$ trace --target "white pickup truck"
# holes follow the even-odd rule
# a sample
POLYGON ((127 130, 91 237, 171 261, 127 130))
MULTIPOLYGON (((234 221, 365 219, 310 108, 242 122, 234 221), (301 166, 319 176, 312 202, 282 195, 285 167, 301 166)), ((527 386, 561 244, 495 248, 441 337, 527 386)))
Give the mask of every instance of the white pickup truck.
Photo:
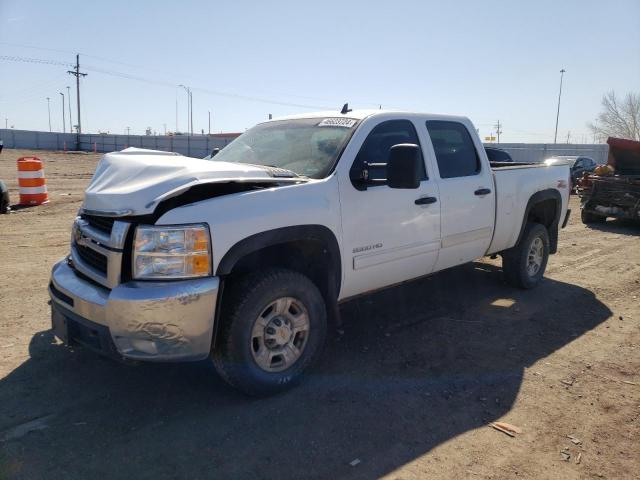
POLYGON ((329 320, 339 320, 338 304, 346 299, 491 255, 502 255, 505 280, 520 288, 533 288, 542 278, 549 254, 557 250, 558 229, 568 221, 569 166, 561 164, 490 164, 472 122, 465 117, 382 111, 343 111, 294 116, 262 123, 247 131, 210 160, 194 159, 167 152, 132 149, 106 154, 99 163, 73 227, 70 254, 54 266, 49 287, 54 333, 69 344, 81 344, 120 359, 159 361, 187 361, 211 358, 220 375, 233 386, 255 396, 273 393, 294 384, 320 354, 329 320))

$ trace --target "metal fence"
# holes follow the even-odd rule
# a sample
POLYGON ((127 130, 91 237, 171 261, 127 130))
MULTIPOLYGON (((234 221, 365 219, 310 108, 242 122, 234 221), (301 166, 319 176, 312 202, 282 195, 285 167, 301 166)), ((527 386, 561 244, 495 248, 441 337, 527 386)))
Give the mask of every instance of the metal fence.
POLYGON ((491 143, 484 146, 499 148, 508 152, 516 162, 541 162, 550 157, 558 155, 577 156, 584 156, 589 157, 600 164, 606 163, 608 155, 608 144, 538 144, 516 143, 491 143))
MULTIPOLYGON (((6 148, 40 149, 53 150, 75 150, 105 152, 117 151, 129 147, 134 147, 176 152, 196 158, 208 155, 213 148, 222 148, 233 140, 238 134, 224 134, 187 136, 183 135, 173 136, 104 135, 98 134, 80 134, 47 132, 7 129, 0 129, 0 136, 6 148)), ((608 144, 558 144, 492 143, 484 145, 504 149, 518 162, 538 162, 555 155, 581 155, 593 158, 598 163, 606 163, 608 152, 608 144)))
POLYGON ((43 149, 50 150, 68 150, 75 149, 76 139, 77 135, 70 133, 44 132, 9 129, 0 129, 0 140, 2 140, 5 148, 43 149))
POLYGON ((105 135, 99 134, 81 134, 46 132, 9 129, 0 129, 0 136, 5 148, 56 150, 74 150, 104 152, 118 151, 128 147, 133 147, 176 152, 189 156, 198 158, 206 156, 215 148, 222 148, 236 138, 237 134, 224 134, 189 136, 182 135, 176 136, 105 135))

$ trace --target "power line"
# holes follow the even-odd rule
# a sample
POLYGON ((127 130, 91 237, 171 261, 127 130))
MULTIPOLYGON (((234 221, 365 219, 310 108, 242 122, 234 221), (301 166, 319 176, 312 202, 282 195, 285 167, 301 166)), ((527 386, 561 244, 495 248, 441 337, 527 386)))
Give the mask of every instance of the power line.
MULTIPOLYGON (((250 96, 219 91, 196 87, 192 87, 192 89, 207 94, 263 103, 307 109, 331 109, 336 107, 301 104, 275 100, 254 96, 250 96)), ((85 69, 95 72, 104 74, 147 83, 174 88, 176 83, 159 80, 155 80, 140 76, 106 69, 89 65, 85 65, 85 69)), ((0 60, 42 64, 46 64, 75 67, 73 64, 53 60, 14 56, 0 56, 0 60)))
POLYGON ((12 105, 25 103, 34 99, 39 99, 53 90, 56 91, 62 89, 66 82, 60 76, 54 80, 49 80, 36 86, 26 89, 21 90, 22 94, 12 95, 8 98, 0 100, 0 104, 7 105, 12 105))
POLYGON ((43 59, 28 57, 14 56, 0 55, 0 60, 19 62, 27 63, 44 64, 54 65, 61 66, 73 66, 73 64, 66 62, 57 61, 55 60, 43 59))
MULTIPOLYGON (((83 56, 103 61, 109 63, 116 64, 138 69, 169 75, 173 75, 175 73, 157 69, 138 65, 91 54, 84 52, 78 52, 83 56)), ((334 103, 335 99, 329 98, 295 94, 282 92, 268 91, 262 91, 263 94, 283 96, 287 97, 330 102, 334 103)), ((70 54, 75 54, 75 52, 68 50, 48 48, 11 42, 0 41, 0 44, 16 47, 70 54)), ((374 106, 378 106, 380 102, 375 102, 356 99, 356 103, 374 106)), ((191 75, 185 75, 183 76, 197 80, 199 79, 191 75)), ((175 86, 172 81, 170 86, 175 86)), ((119 74, 118 76, 127 75, 125 74, 119 74)))

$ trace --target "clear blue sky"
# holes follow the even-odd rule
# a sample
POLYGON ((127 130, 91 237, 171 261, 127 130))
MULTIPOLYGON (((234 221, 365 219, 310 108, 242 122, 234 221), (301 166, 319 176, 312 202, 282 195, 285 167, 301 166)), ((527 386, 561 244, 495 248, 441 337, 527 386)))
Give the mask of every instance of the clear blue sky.
MULTIPOLYGON (((560 68, 566 68, 558 138, 579 141, 589 133, 586 124, 597 116, 602 95, 610 89, 620 94, 640 90, 640 0, 578 1, 386 1, 190 1, 97 1, 0 0, 0 55, 74 63, 78 51, 89 75, 82 82, 83 131, 99 131, 143 133, 146 127, 174 130, 176 97, 179 103, 179 129, 186 129, 186 93, 175 85, 191 85, 194 90, 194 128, 207 130, 207 110, 212 110, 213 131, 241 131, 266 118, 270 112, 276 116, 339 106, 347 100, 353 107, 402 109, 467 115, 486 136, 498 118, 504 126, 501 141, 553 142, 560 68), (121 76, 144 78, 145 82, 121 76)), ((0 60, 0 123, 23 129, 48 130, 46 96, 51 97, 52 129, 61 130, 61 92, 75 85, 65 66, 0 60)), ((73 118, 76 122, 75 93, 72 97, 73 118)))

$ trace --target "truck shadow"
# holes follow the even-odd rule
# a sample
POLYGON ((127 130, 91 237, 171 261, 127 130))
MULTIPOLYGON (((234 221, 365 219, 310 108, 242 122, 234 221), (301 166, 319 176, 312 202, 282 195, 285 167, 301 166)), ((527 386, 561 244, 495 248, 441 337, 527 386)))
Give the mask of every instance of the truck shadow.
POLYGON ((512 408, 523 381, 524 370, 606 320, 612 312, 587 289, 547 279, 534 291, 519 291, 502 284, 500 269, 485 263, 475 263, 343 304, 343 329, 330 334, 323 359, 302 385, 287 393, 264 399, 249 399, 226 387, 207 364, 128 366, 109 361, 82 350, 72 351, 56 343, 48 330, 34 335, 30 345, 30 359, 0 381, 0 474, 12 478, 174 478, 299 478, 380 477, 419 457, 453 437, 505 415, 512 408), (356 467, 348 465, 355 459, 362 461, 356 467))
POLYGON ((612 219, 602 223, 593 223, 588 225, 588 228, 611 233, 616 233, 625 235, 640 236, 640 222, 626 219, 612 219))

